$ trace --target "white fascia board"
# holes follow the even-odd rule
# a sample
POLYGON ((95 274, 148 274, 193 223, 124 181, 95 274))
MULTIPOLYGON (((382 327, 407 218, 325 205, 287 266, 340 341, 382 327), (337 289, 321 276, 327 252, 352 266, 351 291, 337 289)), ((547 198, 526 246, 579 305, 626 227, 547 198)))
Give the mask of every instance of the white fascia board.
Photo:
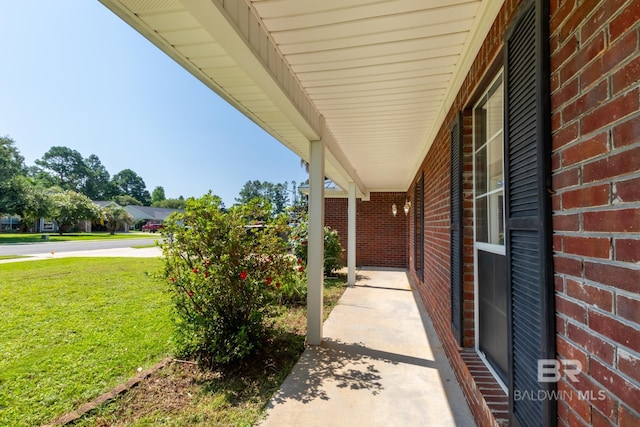
POLYGON ((326 151, 326 157, 329 163, 336 168, 337 172, 342 176, 336 177, 329 176, 341 189, 348 189, 350 181, 356 184, 356 195, 368 200, 370 195, 368 190, 359 177, 356 171, 347 157, 337 142, 333 134, 329 129, 326 124, 324 117, 321 118, 323 139, 325 143, 326 151))
POLYGON ((150 27, 117 0, 98 0, 108 9, 134 29, 163 52, 213 91, 219 96, 258 125, 262 127, 250 114, 246 108, 219 86, 208 76, 188 61, 170 44, 157 33, 154 29, 150 27))
POLYGON ((233 21, 226 12, 215 0, 181 0, 182 4, 200 24, 204 30, 208 32, 224 50, 228 56, 232 58, 268 97, 308 140, 320 140, 320 129, 314 129, 299 112, 268 71, 267 67, 254 52, 233 21))

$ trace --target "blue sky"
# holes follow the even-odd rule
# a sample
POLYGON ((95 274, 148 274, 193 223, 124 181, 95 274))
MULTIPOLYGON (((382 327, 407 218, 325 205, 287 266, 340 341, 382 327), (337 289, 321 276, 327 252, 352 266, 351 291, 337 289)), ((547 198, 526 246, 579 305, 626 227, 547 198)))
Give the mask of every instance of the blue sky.
POLYGON ((301 182, 308 179, 298 157, 229 105, 112 13, 96 0, 22 0, 0 2, 0 135, 12 137, 29 166, 52 146, 66 146, 80 152, 85 157, 96 154, 112 175, 128 167, 143 178, 150 192, 157 186, 163 186, 168 197, 199 196, 210 190, 230 206, 247 180, 301 182))

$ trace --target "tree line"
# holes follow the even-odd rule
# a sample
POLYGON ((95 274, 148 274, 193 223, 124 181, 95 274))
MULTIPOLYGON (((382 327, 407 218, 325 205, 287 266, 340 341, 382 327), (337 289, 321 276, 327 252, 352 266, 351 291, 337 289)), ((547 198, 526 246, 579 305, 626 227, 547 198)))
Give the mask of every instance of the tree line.
POLYGON ((134 205, 142 205, 180 209, 184 208, 185 200, 181 195, 178 199, 166 199, 163 187, 156 187, 150 194, 144 181, 133 169, 124 169, 112 176, 95 153, 85 158, 76 150, 62 146, 53 146, 31 166, 27 166, 14 140, 7 136, 0 136, 0 214, 21 216, 23 226, 28 227, 41 217, 51 218, 62 227, 78 219, 99 219, 100 213, 91 201, 99 200, 116 202, 119 206, 134 205))
MULTIPOLYGON (((14 140, 7 136, 0 136, 0 215, 15 215, 21 217, 22 225, 25 229, 42 217, 51 218, 61 229, 80 219, 98 220, 102 214, 92 201, 113 201, 121 206, 139 205, 178 209, 184 209, 186 201, 182 195, 178 199, 166 198, 164 188, 158 185, 150 194, 143 179, 133 169, 124 169, 112 176, 95 153, 85 158, 76 150, 62 146, 51 147, 43 156, 35 161, 35 165, 27 166, 14 140)), ((273 214, 283 213, 290 203, 294 210, 306 211, 306 200, 300 193, 294 180, 290 191, 288 182, 278 183, 263 182, 255 180, 246 182, 235 201, 238 204, 246 204, 256 198, 262 199, 270 204, 273 214)))

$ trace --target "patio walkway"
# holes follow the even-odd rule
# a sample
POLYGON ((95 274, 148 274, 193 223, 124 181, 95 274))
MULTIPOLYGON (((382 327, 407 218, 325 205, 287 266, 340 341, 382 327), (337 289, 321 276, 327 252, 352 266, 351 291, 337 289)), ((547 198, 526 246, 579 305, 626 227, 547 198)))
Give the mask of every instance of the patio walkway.
POLYGON ((268 405, 267 416, 261 427, 304 426, 386 426, 475 426, 473 418, 431 323, 415 292, 411 290, 406 273, 399 270, 364 269, 359 271, 356 287, 347 289, 324 324, 324 340, 321 346, 307 348, 291 373, 268 405))

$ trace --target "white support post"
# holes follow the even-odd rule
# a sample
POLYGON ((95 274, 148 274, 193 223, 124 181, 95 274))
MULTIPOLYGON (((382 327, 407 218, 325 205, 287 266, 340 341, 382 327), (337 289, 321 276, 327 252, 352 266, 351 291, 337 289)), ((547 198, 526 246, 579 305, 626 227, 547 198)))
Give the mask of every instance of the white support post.
POLYGON ((356 278, 356 186, 355 182, 350 182, 348 190, 348 234, 347 263, 348 273, 347 277, 348 281, 348 286, 351 287, 355 286, 356 278))
POLYGON ((324 263, 324 183, 325 143, 321 141, 310 141, 309 185, 308 246, 307 269, 308 288, 307 305, 307 342, 311 345, 320 345, 322 340, 324 263))

